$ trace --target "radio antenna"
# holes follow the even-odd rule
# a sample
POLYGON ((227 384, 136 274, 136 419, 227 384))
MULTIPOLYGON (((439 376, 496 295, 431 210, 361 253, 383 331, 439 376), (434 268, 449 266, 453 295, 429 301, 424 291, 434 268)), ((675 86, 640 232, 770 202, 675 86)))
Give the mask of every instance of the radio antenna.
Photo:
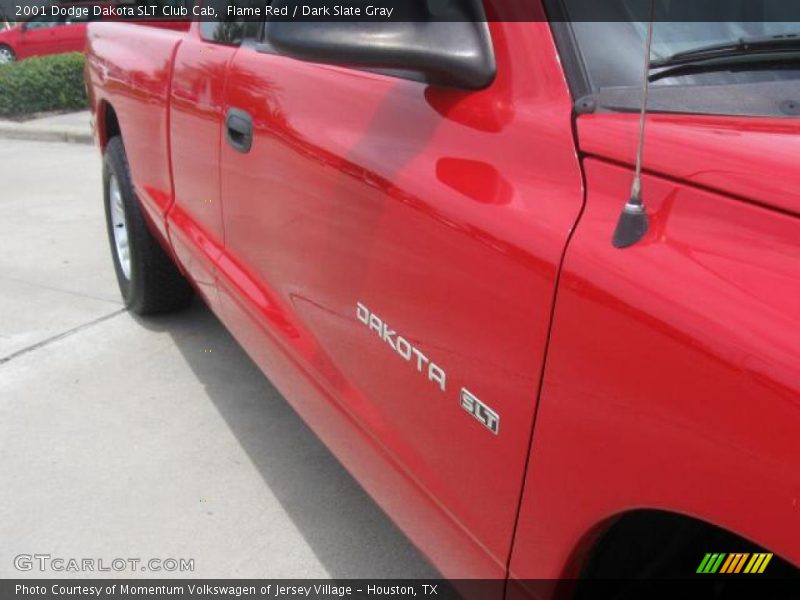
POLYGON ((645 47, 644 74, 642 88, 642 102, 640 114, 637 152, 635 162, 635 172, 630 197, 623 209, 616 227, 612 242, 614 247, 621 249, 635 244, 647 233, 649 226, 648 218, 642 197, 642 180, 641 176, 645 135, 646 118, 649 90, 649 77, 654 24, 654 0, 651 0, 651 12, 648 26, 645 47))

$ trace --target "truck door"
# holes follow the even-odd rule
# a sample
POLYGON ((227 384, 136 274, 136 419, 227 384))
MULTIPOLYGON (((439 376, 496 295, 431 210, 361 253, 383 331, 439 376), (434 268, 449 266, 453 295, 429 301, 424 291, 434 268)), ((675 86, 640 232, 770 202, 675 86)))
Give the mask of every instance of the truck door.
MULTIPOLYGON (((302 62, 243 45, 230 63, 225 99, 228 122, 221 154, 226 256, 219 274, 224 307, 238 313, 230 319, 284 341, 300 367, 332 393, 334 401, 375 438, 398 468, 410 474, 456 526, 467 531, 474 544, 459 551, 489 557, 468 571, 449 571, 446 576, 504 577, 526 465, 560 259, 582 204, 581 179, 571 129, 572 105, 547 23, 491 23, 498 68, 496 81, 482 92, 445 89, 382 74, 302 62), (241 144, 242 129, 250 139, 246 147, 241 144)), ((437 556, 436 526, 403 514, 404 528, 425 553, 437 556)), ((398 501, 388 509, 394 515, 413 509, 398 501)))
POLYGON ((35 56, 51 54, 59 52, 58 43, 58 36, 64 22, 54 21, 50 15, 43 15, 32 18, 23 24, 20 33, 20 41, 17 53, 18 59, 35 56))
POLYGON ((179 45, 174 61, 170 108, 170 143, 175 202, 169 214, 170 235, 172 244, 182 265, 190 274, 200 291, 212 306, 216 305, 216 296, 213 266, 219 256, 222 240, 222 217, 219 189, 220 138, 223 116, 223 94, 227 66, 236 48, 236 41, 219 34, 218 22, 194 22, 184 41, 179 45))

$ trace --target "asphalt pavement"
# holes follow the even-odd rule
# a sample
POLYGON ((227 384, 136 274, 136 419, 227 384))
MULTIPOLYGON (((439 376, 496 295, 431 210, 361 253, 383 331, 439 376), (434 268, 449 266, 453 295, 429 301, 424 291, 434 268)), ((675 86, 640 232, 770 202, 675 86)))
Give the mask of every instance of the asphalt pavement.
POLYGON ((197 302, 186 312, 148 320, 137 319, 123 309, 117 292, 104 229, 98 151, 92 146, 2 139, 0 143, 0 492, 0 577, 246 577, 285 578, 438 577, 435 572, 298 417, 204 305, 197 302), (151 572, 129 566, 119 571, 97 572, 117 559, 171 559, 193 561, 193 571, 151 572), (95 571, 67 572, 52 570, 54 558, 92 559, 95 571), (36 558, 29 572, 16 569, 15 556, 50 555, 48 571, 40 572, 36 558))

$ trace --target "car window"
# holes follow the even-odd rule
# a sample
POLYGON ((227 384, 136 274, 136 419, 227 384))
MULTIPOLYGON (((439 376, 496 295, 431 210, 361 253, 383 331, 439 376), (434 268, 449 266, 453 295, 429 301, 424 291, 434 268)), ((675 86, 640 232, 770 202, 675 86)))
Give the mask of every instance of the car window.
POLYGON ((259 19, 252 17, 228 16, 230 12, 229 7, 240 9, 242 14, 249 13, 250 9, 259 8, 263 15, 264 0, 201 0, 200 5, 214 7, 221 20, 201 20, 200 25, 200 35, 203 40, 224 45, 240 45, 245 39, 258 39, 262 24, 259 19))
POLYGON ((34 17, 26 22, 25 29, 27 30, 31 30, 47 28, 62 25, 62 22, 55 21, 48 15, 39 15, 41 16, 34 17))
MULTIPOLYGON (((592 94, 595 105, 608 110, 637 110, 641 103, 645 39, 647 35, 649 11, 640 11, 648 5, 638 0, 603 0, 606 21, 595 21, 585 17, 596 13, 596 0, 560 0, 566 13, 589 89, 580 92, 592 94)), ((771 60, 710 69, 689 69, 653 79, 650 86, 650 108, 656 111, 763 116, 786 116, 780 106, 793 102, 800 79, 800 64, 795 60, 771 60)), ((794 39, 800 32, 800 23, 788 21, 792 13, 791 4, 782 0, 706 0, 698 3, 677 3, 670 0, 654 0, 654 18, 651 56, 653 60, 666 59, 678 53, 711 46, 736 44, 740 39, 794 39), (697 21, 689 11, 702 11, 697 21), (723 20, 723 16, 739 17, 739 21, 723 20)))

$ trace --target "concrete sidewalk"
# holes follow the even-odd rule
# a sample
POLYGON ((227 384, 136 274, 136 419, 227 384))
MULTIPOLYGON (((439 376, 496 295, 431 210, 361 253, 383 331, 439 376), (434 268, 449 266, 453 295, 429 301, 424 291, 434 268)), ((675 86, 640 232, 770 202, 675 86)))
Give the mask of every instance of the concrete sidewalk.
POLYGON ((0 119, 0 138, 39 141, 56 141, 87 144, 93 144, 93 139, 89 111, 76 112, 44 117, 21 122, 0 119))
POLYGON ((0 141, 0 399, 0 578, 80 577, 313 578, 435 578, 440 577, 308 428, 201 301, 184 312, 142 320, 124 311, 115 280, 105 228, 99 153, 93 147, 50 142, 0 141), (21 554, 48 554, 52 557, 102 560, 107 567, 117 558, 194 560, 192 571, 150 571, 127 565, 123 571, 58 572, 53 569, 18 571, 13 558, 21 554))

